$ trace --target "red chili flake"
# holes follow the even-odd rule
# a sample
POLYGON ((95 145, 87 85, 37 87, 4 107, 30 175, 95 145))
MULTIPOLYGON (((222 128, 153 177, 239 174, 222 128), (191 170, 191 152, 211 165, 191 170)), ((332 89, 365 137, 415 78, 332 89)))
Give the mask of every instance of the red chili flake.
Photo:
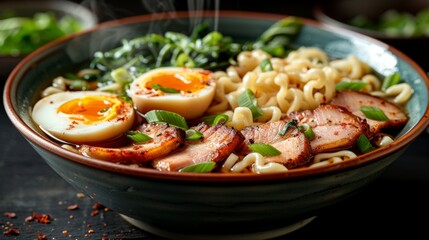
POLYGON ((108 212, 110 209, 106 207, 105 209, 104 207, 104 212, 108 212))
POLYGON ((20 233, 18 229, 12 228, 10 228, 8 229, 2 233, 7 236, 7 235, 18 236, 20 233))
POLYGON ((93 210, 90 215, 93 217, 98 215, 99 214, 99 210, 93 210))
POLYGON ((72 215, 70 215, 69 218, 72 219, 75 217, 72 215))
POLYGON ((65 236, 68 232, 67 230, 63 230, 62 232, 65 236))
POLYGON ((26 222, 30 222, 34 221, 34 218, 32 216, 28 216, 23 220, 26 222))
POLYGON ((89 234, 96 232, 92 229, 90 229, 89 228, 88 233, 91 233, 89 234))
POLYGON ((38 237, 39 240, 47 240, 48 239, 46 235, 42 234, 39 230, 37 233, 38 237))
POLYGON ((36 213, 33 213, 33 217, 37 222, 46 224, 50 223, 51 219, 51 217, 49 215, 45 214, 40 215, 36 213))
POLYGON ((87 228, 91 227, 91 224, 87 224, 86 227, 89 227, 87 228))
POLYGON ((5 217, 12 218, 16 218, 17 217, 16 213, 12 212, 5 212, 4 215, 5 217))
POLYGON ((101 209, 105 208, 103 205, 97 202, 98 203, 95 203, 92 207, 92 209, 101 209))
POLYGON ((67 208, 67 210, 71 211, 79 209, 79 208, 78 204, 71 204, 73 205, 69 205, 67 208))

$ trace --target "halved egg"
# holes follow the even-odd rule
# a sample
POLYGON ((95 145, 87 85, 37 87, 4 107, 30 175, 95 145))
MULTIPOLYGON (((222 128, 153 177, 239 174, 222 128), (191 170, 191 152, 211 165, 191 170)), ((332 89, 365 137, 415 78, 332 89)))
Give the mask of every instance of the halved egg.
POLYGON ((210 105, 213 99, 215 92, 215 83, 213 73, 207 70, 176 67, 163 67, 148 72, 140 76, 131 83, 129 94, 132 99, 137 110, 143 114, 151 110, 164 110, 174 112, 181 115, 186 119, 194 119, 203 115, 210 105))
POLYGON ((113 94, 93 91, 79 91, 75 92, 62 92, 50 95, 39 100, 35 105, 32 111, 32 118, 35 123, 39 125, 42 130, 54 137, 64 141, 77 144, 102 141, 114 138, 129 130, 133 125, 135 117, 134 109, 131 103, 127 102, 118 96, 113 94))

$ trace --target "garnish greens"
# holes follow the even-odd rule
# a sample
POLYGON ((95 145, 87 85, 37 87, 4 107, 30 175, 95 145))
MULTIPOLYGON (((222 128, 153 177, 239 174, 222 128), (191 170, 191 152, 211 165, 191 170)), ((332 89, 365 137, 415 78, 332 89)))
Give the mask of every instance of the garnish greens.
POLYGON ((367 137, 363 134, 361 134, 356 142, 357 146, 362 153, 366 153, 374 150, 375 149, 370 142, 367 137))
POLYGON ((31 17, 21 17, 17 16, 13 13, 7 16, 0 16, 0 55, 18 55, 27 54, 35 50, 45 44, 53 40, 78 31, 82 29, 81 23, 80 23, 75 19, 67 15, 58 19, 52 12, 40 12, 31 17))
POLYGON ((371 106, 362 106, 361 105, 360 110, 365 116, 366 117, 373 120, 381 121, 385 121, 389 120, 387 116, 385 114, 380 108, 371 106))
POLYGON ((184 130, 188 130, 189 128, 187 124, 185 119, 180 115, 176 113, 163 110, 151 110, 144 115, 145 119, 150 123, 155 122, 161 122, 169 124, 182 129, 184 130))
POLYGON ((279 150, 272 146, 268 144, 258 143, 252 143, 254 144, 249 144, 248 147, 254 152, 260 153, 261 155, 266 156, 276 156, 281 154, 281 152, 279 150))
POLYGON ((228 115, 224 114, 219 114, 215 115, 212 115, 201 118, 203 119, 201 120, 211 126, 214 126, 218 124, 223 124, 227 122, 228 122, 229 118, 228 115))
POLYGON ((249 89, 245 89, 238 97, 237 102, 238 100, 238 105, 241 107, 245 107, 249 108, 252 113, 253 118, 257 118, 263 115, 262 109, 258 106, 257 100, 253 92, 249 89))
POLYGON ((145 134, 140 131, 134 130, 136 131, 128 131, 126 134, 126 136, 132 140, 132 141, 141 143, 146 142, 152 139, 151 137, 145 134))
POLYGON ((214 168, 216 164, 215 162, 211 161, 209 162, 205 162, 193 165, 188 166, 183 168, 178 171, 180 172, 193 172, 204 173, 211 172, 214 168))

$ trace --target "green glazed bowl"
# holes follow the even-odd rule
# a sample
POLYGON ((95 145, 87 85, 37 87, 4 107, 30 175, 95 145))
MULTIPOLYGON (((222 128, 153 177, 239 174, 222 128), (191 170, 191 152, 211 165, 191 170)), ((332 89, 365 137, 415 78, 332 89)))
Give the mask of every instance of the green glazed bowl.
POLYGON ((192 24, 204 18, 212 23, 218 23, 218 30, 239 40, 253 40, 276 21, 286 16, 266 14, 224 11, 219 13, 219 19, 215 19, 218 13, 208 12, 198 14, 180 13, 139 16, 102 24, 91 30, 51 43, 28 56, 14 69, 6 83, 4 93, 4 104, 8 115, 16 127, 47 163, 62 177, 77 189, 89 195, 97 201, 119 213, 131 223, 147 231, 169 238, 196 239, 226 239, 230 238, 249 239, 271 238, 286 234, 310 222, 319 211, 348 197, 375 179, 404 152, 406 148, 428 125, 428 91, 429 81, 422 69, 406 56, 392 47, 370 38, 344 30, 334 30, 310 20, 305 20, 305 25, 296 41, 298 46, 313 46, 321 48, 333 58, 343 57, 352 54, 365 61, 376 71, 382 74, 397 72, 413 87, 414 93, 406 108, 411 119, 399 134, 395 142, 388 146, 360 156, 355 159, 318 168, 297 169, 285 172, 259 175, 253 174, 217 174, 162 172, 152 169, 130 167, 88 158, 64 149, 37 130, 30 116, 30 109, 38 98, 39 92, 56 76, 65 71, 76 68, 87 62, 96 51, 110 49, 119 45, 122 38, 133 38, 151 32, 161 33, 168 30, 190 32, 192 24), (201 19, 193 19, 189 16, 197 16, 201 19))

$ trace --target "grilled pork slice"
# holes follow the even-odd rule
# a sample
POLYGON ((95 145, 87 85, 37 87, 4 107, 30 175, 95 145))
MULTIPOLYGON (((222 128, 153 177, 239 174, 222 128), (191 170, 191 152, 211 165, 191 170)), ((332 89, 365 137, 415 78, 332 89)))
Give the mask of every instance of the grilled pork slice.
POLYGON ((392 103, 382 98, 370 95, 366 93, 346 90, 338 92, 336 96, 331 103, 339 105, 344 107, 354 114, 362 118, 366 119, 370 127, 370 137, 377 133, 381 131, 381 129, 386 128, 401 127, 406 124, 408 120, 407 116, 399 107, 392 103), (381 121, 373 120, 366 118, 364 114, 359 110, 363 106, 369 106, 376 107, 382 110, 388 118, 389 120, 385 121, 381 121))
POLYGON ((314 154, 348 148, 354 146, 358 138, 362 134, 368 134, 368 125, 365 120, 356 116, 343 107, 331 104, 326 105, 321 105, 313 110, 308 110, 300 112, 294 112, 289 114, 287 120, 294 119, 298 121, 298 125, 303 124, 309 124, 314 132, 315 137, 311 142, 311 147, 314 154))
POLYGON ((280 155, 264 158, 269 162, 274 162, 282 164, 289 169, 305 164, 311 159, 312 155, 310 141, 306 138, 304 134, 295 127, 289 127, 284 135, 278 134, 284 129, 287 124, 287 121, 278 121, 274 122, 270 122, 255 126, 246 127, 241 132, 246 138, 244 143, 245 145, 242 151, 242 154, 247 154, 251 150, 247 148, 247 144, 260 143, 268 144, 278 149, 281 153, 280 155))
POLYGON ((148 161, 165 156, 177 148, 185 143, 185 132, 178 128, 172 127, 163 123, 144 123, 137 130, 153 138, 147 142, 139 143, 134 142, 133 145, 121 148, 108 148, 84 145, 80 148, 81 154, 91 157, 117 163, 122 163, 126 164, 147 162, 148 161))
POLYGON ((188 141, 184 148, 177 151, 176 152, 164 157, 153 161, 153 166, 160 171, 178 171, 183 168, 191 165, 213 161, 217 163, 222 161, 225 159, 243 142, 244 138, 242 134, 233 128, 220 124, 211 127, 203 122, 196 127, 194 129, 204 134, 202 140, 188 141))

